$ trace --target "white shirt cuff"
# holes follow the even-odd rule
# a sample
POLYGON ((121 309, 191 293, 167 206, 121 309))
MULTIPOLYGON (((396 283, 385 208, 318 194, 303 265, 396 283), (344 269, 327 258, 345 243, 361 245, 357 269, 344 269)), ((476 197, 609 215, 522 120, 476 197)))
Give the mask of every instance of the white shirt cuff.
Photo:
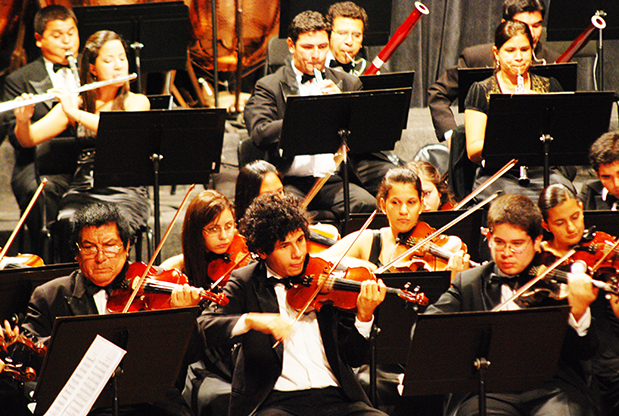
POLYGON ((363 322, 361 321, 357 318, 355 318, 355 326, 359 333, 367 339, 370 335, 374 319, 372 316, 372 320, 368 322, 363 322))
POLYGON ((247 324, 246 325, 246 320, 247 314, 243 314, 239 319, 235 325, 232 330, 231 335, 232 338, 246 333, 249 331, 249 328, 247 324))
POLYGON ((570 312, 568 322, 571 327, 574 328, 578 335, 582 337, 586 336, 589 328, 591 324, 591 312, 589 307, 585 313, 577 323, 574 317, 570 312))

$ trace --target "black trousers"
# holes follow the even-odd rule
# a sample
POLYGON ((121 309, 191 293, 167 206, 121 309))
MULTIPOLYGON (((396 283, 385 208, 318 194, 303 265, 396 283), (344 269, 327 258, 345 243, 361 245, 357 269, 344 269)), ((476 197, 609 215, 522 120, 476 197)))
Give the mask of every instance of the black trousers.
POLYGON ((386 416, 386 413, 374 408, 362 401, 356 402, 351 402, 344 394, 340 388, 334 387, 286 392, 277 391, 273 391, 255 414, 255 416, 358 416, 366 415, 373 416, 386 416))

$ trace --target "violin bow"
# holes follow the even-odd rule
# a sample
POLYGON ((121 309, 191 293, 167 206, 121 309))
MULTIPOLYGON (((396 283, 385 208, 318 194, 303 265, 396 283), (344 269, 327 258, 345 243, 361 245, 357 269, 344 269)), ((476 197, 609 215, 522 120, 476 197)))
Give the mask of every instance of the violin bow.
POLYGON ((159 253, 165 241, 169 235, 179 215, 187 201, 190 194, 193 190, 196 184, 192 184, 189 188, 185 196, 175 214, 167 229, 154 252, 146 268, 142 275, 139 279, 133 290, 133 291, 122 312, 123 313, 127 313, 131 305, 145 280, 148 273, 153 265, 155 260, 159 253))
MULTIPOLYGON (((332 175, 333 174, 326 174, 324 177, 318 178, 301 203, 300 206, 305 209, 320 190, 332 175)), ((338 151, 334 156, 335 167, 334 171, 338 169, 340 164, 347 158, 347 148, 346 144, 342 144, 338 151)))
POLYGON ((375 274, 380 274, 388 270, 392 266, 401 260, 409 256, 423 246, 429 241, 440 235, 453 226, 467 217, 473 214, 477 210, 495 199, 500 193, 496 192, 459 216, 441 228, 432 233, 392 260, 388 263, 374 271, 375 274))
POLYGON ((6 243, 4 247, 0 253, 0 262, 2 261, 16 236, 26 219, 38 198, 42 192, 48 181, 47 178, 43 178, 36 191, 23 214, 9 238, 6 243))
MULTIPOLYGON (((330 269, 327 275, 330 276, 352 247, 360 236, 369 226, 373 220, 377 213, 377 210, 374 211, 365 222, 358 232, 356 236, 343 253, 337 261, 330 269)), ((296 324, 300 318, 307 310, 316 297, 320 292, 325 284, 327 279, 325 279, 320 283, 318 283, 315 291, 309 299, 301 310, 300 309, 294 320, 289 324, 292 326, 296 324)), ((281 343, 278 340, 273 346, 273 348, 277 347, 281 343)))
POLYGON ((504 174, 512 168, 518 163, 518 159, 512 159, 498 171, 493 175, 489 178, 475 190, 468 195, 457 204, 453 208, 453 210, 458 210, 464 207, 468 202, 474 198, 492 184, 504 174))
POLYGON ((500 311, 509 303, 518 298, 530 288, 538 282, 544 279, 546 276, 574 254, 576 253, 576 249, 572 249, 563 256, 557 260, 539 275, 532 279, 517 290, 513 295, 503 302, 492 309, 493 312, 500 311))

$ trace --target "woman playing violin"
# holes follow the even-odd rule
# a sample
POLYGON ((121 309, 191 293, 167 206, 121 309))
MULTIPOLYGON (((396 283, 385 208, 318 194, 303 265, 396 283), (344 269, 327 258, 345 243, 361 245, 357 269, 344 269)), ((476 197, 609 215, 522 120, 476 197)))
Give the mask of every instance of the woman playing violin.
MULTIPOLYGON (((230 249, 236 239, 237 251, 246 252, 245 245, 237 231, 232 205, 224 195, 214 190, 205 190, 194 197, 188 205, 183 224, 181 237, 183 253, 168 259, 160 265, 165 269, 177 268, 187 274, 190 282, 194 286, 207 288, 222 276, 214 275, 212 263, 218 260, 222 263, 228 263, 227 259, 230 255, 230 249)), ((222 285, 228 280, 225 276, 222 285)))
POLYGON ((421 180, 422 192, 422 197, 424 205, 424 212, 428 211, 447 210, 452 209, 456 203, 445 178, 441 176, 439 170, 431 163, 424 161, 414 161, 406 164, 406 167, 415 171, 421 180))
POLYGON ((576 245, 581 242, 585 230, 583 204, 576 197, 570 189, 561 184, 553 184, 544 189, 540 195, 538 205, 541 211, 543 218, 542 225, 545 230, 552 234, 552 238, 541 243, 542 250, 549 251, 559 258, 565 254, 576 245))
MULTIPOLYGON (((419 216, 423 210, 423 198, 421 192, 421 183, 419 178, 413 170, 406 168, 393 168, 388 171, 379 188, 377 196, 377 207, 386 215, 390 226, 375 230, 365 230, 349 250, 347 256, 362 260, 364 264, 382 265, 387 263, 406 249, 399 242, 400 234, 408 234, 415 229, 418 224, 419 216)), ((451 235, 443 247, 457 254, 451 258, 449 268, 454 274, 468 266, 469 255, 459 251, 462 245, 461 239, 451 235)), ((349 234, 333 246, 321 253, 321 257, 328 258, 338 258, 357 236, 358 232, 349 234)), ((347 265, 351 265, 350 261, 347 265)))
MULTIPOLYGON (((15 135, 23 147, 32 147, 55 138, 69 127, 74 130, 82 152, 78 159, 77 168, 68 190, 62 197, 58 218, 60 222, 60 241, 67 241, 70 227, 69 220, 74 211, 84 205, 94 201, 103 201, 116 203, 130 223, 132 235, 136 234, 140 227, 147 225, 150 209, 147 190, 143 188, 94 188, 94 149, 101 111, 135 111, 148 110, 150 106, 148 98, 144 95, 130 92, 128 82, 122 82, 83 92, 80 96, 73 96, 68 89, 52 89, 51 91, 60 102, 44 117, 34 123, 30 123, 34 110, 34 105, 19 108, 14 111, 16 118, 15 135)), ((87 84, 97 81, 104 81, 128 75, 129 68, 126 51, 123 41, 116 33, 109 31, 98 31, 86 41, 80 64, 80 83, 87 84)), ((62 261, 72 261, 72 255, 66 244, 60 244, 61 250, 60 256, 62 261)), ((26 99, 32 96, 24 93, 21 98, 26 99)))

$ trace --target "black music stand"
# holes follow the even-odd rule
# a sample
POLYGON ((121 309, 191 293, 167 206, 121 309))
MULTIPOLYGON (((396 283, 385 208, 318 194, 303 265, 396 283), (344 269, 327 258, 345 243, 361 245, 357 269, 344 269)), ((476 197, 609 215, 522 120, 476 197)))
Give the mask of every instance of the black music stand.
MULTIPOLYGON (((342 144, 346 144, 352 154, 372 153, 387 150, 393 150, 407 124, 412 88, 403 88, 390 90, 349 92, 317 96, 290 96, 287 100, 280 141, 283 158, 291 158, 297 155, 311 155, 336 152, 342 144)), ((345 220, 346 224, 349 214, 349 202, 347 166, 343 161, 345 220)))
POLYGON ((226 109, 181 109, 172 111, 160 110, 121 112, 101 112, 96 146, 94 179, 96 187, 117 186, 154 186, 155 226, 155 241, 158 245, 160 238, 160 212, 159 185, 167 185, 201 183, 208 183, 210 174, 219 172, 225 127, 226 109))
POLYGON ((395 72, 377 75, 360 75, 359 78, 363 85, 363 90, 367 91, 370 90, 378 90, 413 87, 415 71, 406 71, 402 72, 395 72))
POLYGON ((614 92, 576 92, 570 93, 526 94, 518 95, 494 94, 490 96, 484 146, 482 153, 486 168, 493 170, 499 168, 515 157, 520 164, 530 166, 544 166, 544 188, 549 185, 550 166, 579 165, 587 165, 589 149, 592 143, 609 128, 614 92))
MULTIPOLYGON (((370 398, 373 404, 377 405, 377 381, 376 364, 405 364, 408 356, 408 348, 411 329, 417 319, 418 313, 423 313, 427 306, 415 306, 402 299, 388 295, 375 311, 375 318, 371 340, 370 383, 370 398)), ((435 272, 421 271, 419 272, 385 273, 377 275, 388 287, 399 288, 404 288, 408 286, 410 290, 419 287, 419 291, 425 294, 431 304, 437 301, 440 296, 450 287, 450 271, 435 272)))
POLYGON ((142 91, 141 71, 148 72, 179 70, 185 70, 187 59, 187 46, 190 32, 189 9, 181 0, 174 2, 166 2, 100 6, 77 6, 73 8, 79 23, 80 43, 84 45, 89 36, 99 30, 111 30, 121 35, 126 42, 131 45, 135 55, 135 71, 138 75, 138 92, 142 91))
POLYGON ((104 389, 93 407, 110 407, 117 402, 119 406, 160 401, 174 384, 179 373, 195 325, 198 308, 178 308, 168 310, 139 312, 123 314, 95 315, 66 317, 56 319, 34 396, 37 403, 34 415, 42 415, 49 408, 66 383, 97 335, 100 335, 128 351, 120 365, 122 372, 113 377, 117 390, 116 395, 109 383, 104 389))
MULTIPOLYGON (((574 62, 556 64, 555 63, 544 65, 534 65, 529 68, 529 72, 547 78, 555 78, 560 84, 564 91, 577 91, 577 86, 578 64, 574 62)), ((463 113, 465 109, 464 103, 469 90, 473 83, 482 81, 492 76, 495 72, 494 68, 458 68, 458 112, 463 113)))
POLYGON ((538 387, 545 381, 551 379, 556 370, 568 319, 569 306, 535 308, 501 312, 472 312, 419 315, 410 346, 404 381, 403 396, 479 392, 480 415, 485 415, 485 392, 526 391, 538 387))

